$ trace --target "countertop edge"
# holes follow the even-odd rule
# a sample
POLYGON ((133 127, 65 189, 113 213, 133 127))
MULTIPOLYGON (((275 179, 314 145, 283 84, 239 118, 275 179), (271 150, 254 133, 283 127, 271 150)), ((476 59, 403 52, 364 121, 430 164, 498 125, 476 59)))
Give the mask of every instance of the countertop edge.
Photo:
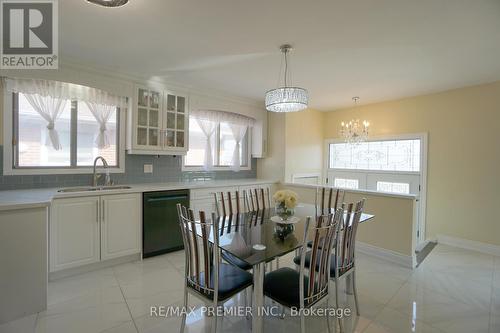
POLYGON ((233 180, 227 180, 199 182, 189 182, 163 183, 119 184, 130 186, 130 189, 121 189, 96 192, 95 191, 89 192, 69 192, 63 193, 57 192, 60 188, 33 189, 29 190, 14 190, 0 191, 0 212, 1 211, 31 208, 46 207, 50 206, 53 199, 95 196, 119 194, 138 193, 161 191, 177 190, 184 189, 188 190, 208 188, 214 188, 251 185, 270 184, 278 183, 278 180, 252 179, 237 179, 233 180))

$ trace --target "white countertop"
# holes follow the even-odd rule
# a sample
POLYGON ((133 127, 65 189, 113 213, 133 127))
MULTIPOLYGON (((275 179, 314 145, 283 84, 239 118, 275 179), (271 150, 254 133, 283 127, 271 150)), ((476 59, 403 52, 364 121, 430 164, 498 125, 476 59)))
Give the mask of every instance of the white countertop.
POLYGON ((0 191, 0 210, 7 210, 29 208, 46 207, 50 205, 53 198, 63 198, 89 196, 115 194, 170 190, 221 187, 253 185, 274 183, 277 181, 258 179, 235 179, 233 180, 199 181, 183 182, 161 183, 124 184, 118 185, 130 186, 130 189, 122 189, 99 191, 65 192, 67 193, 56 192, 61 188, 36 189, 24 190, 16 190, 0 191))

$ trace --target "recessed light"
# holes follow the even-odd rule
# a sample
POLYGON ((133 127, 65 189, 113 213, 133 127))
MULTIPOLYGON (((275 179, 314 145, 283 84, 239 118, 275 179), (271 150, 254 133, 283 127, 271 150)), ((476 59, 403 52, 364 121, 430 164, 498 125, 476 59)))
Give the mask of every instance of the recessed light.
POLYGON ((124 5, 128 3, 129 0, 86 0, 89 2, 98 5, 106 7, 119 7, 124 5))

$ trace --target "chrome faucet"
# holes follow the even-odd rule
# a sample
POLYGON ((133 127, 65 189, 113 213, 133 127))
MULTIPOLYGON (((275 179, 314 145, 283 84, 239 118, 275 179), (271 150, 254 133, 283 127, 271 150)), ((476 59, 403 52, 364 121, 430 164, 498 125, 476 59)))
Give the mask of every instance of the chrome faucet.
POLYGON ((106 172, 105 181, 104 186, 108 186, 112 185, 111 178, 110 180, 109 166, 107 162, 102 156, 99 156, 95 158, 93 165, 93 184, 92 184, 95 188, 97 185, 98 179, 99 179, 101 175, 97 175, 96 172, 96 165, 98 160, 100 159, 106 172))

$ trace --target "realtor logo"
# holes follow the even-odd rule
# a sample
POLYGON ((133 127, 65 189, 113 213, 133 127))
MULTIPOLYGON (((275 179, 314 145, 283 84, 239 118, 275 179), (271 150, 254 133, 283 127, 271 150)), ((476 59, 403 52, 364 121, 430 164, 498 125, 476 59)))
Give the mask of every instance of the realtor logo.
POLYGON ((2 20, 1 29, 1 57, 0 68, 5 69, 58 69, 58 26, 57 22, 58 16, 57 0, 0 0, 1 15, 2 20))

